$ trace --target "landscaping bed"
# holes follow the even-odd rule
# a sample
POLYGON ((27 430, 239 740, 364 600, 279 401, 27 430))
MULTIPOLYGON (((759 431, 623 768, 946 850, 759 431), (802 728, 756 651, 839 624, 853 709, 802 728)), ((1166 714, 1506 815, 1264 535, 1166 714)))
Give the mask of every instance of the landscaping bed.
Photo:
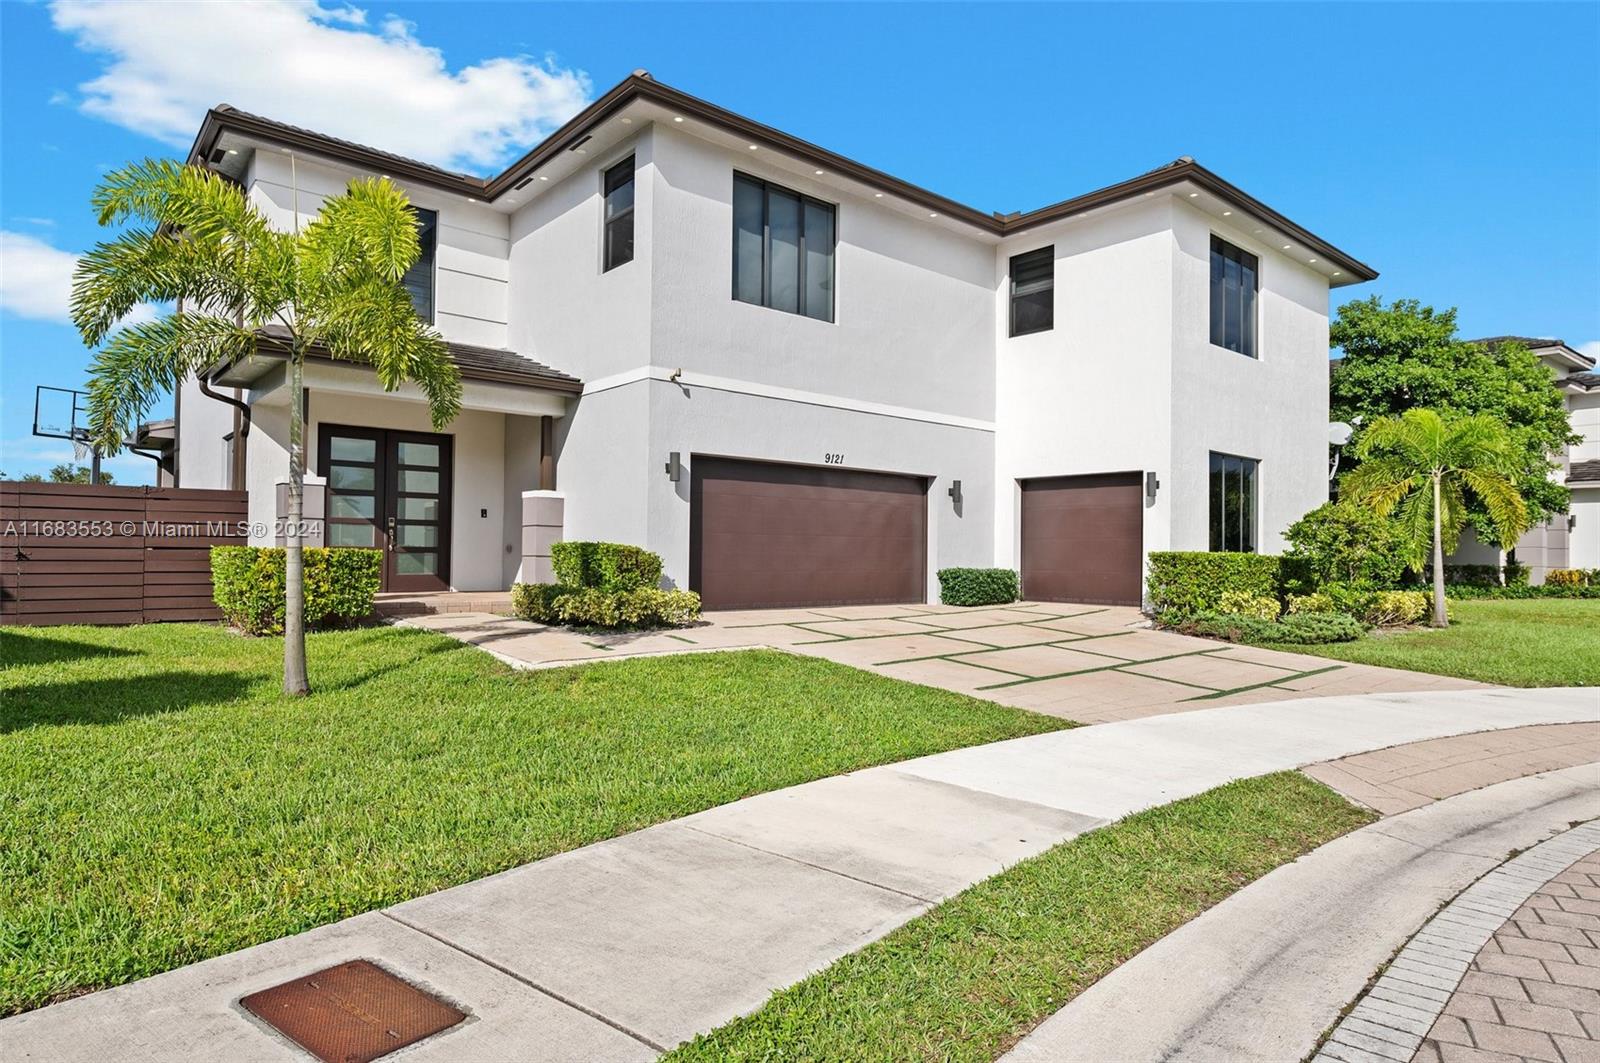
POLYGON ((1281 773, 1225 785, 1196 797, 1147 811, 1067 842, 978 884, 879 940, 771 998, 764 1007, 668 1053, 668 1060, 874 1059, 992 1060, 1076 995, 1147 946, 1261 875, 1377 817, 1298 773, 1281 773))
POLYGON ((64 628, 0 631, 0 805, 0 1014, 12 1013, 307 929, 756 793, 900 759, 1062 728, 1062 721, 809 658, 768 651, 653 657, 553 670, 514 672, 480 651, 440 636, 397 627, 336 631, 307 638, 316 692, 300 700, 280 696, 282 640, 244 637, 209 624, 118 628, 64 628))

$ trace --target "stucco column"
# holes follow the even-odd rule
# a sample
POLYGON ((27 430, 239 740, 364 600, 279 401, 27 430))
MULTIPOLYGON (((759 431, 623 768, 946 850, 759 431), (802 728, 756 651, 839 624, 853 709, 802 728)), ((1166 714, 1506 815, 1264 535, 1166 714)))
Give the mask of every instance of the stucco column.
POLYGON ((551 490, 522 491, 522 550, 521 581, 533 583, 551 583, 555 581, 550 555, 552 544, 563 540, 564 518, 564 496, 559 492, 551 490))

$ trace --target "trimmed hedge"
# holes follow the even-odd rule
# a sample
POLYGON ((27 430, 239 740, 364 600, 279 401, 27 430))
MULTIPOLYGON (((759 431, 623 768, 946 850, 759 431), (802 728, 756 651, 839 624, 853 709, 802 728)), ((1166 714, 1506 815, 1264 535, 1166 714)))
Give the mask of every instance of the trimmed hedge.
POLYGON ((698 594, 683 590, 661 590, 650 586, 621 591, 574 587, 562 584, 519 584, 512 588, 512 607, 514 615, 534 622, 610 628, 641 628, 690 625, 699 618, 700 600, 698 594))
POLYGON ((1446 597, 1461 600, 1479 599, 1508 600, 1552 598, 1581 599, 1600 599, 1600 585, 1551 584, 1547 582, 1538 586, 1524 584, 1508 586, 1483 586, 1472 584, 1446 584, 1446 597))
MULTIPOLYGON (((286 604, 286 549, 278 547, 216 546, 210 552, 214 600, 230 623, 251 635, 282 634, 286 604)), ((381 580, 382 553, 376 549, 304 547, 303 552, 304 611, 306 628, 314 629, 356 622, 371 615, 381 580)))
POLYGON ((1231 592, 1257 597, 1277 597, 1281 574, 1281 560, 1278 556, 1224 552, 1166 552, 1150 553, 1147 590, 1152 610, 1158 614, 1174 611, 1187 614, 1216 609, 1224 594, 1231 592))
POLYGON ((591 588, 615 592, 657 587, 661 578, 662 560, 659 555, 636 546, 607 542, 575 541, 553 543, 551 550, 551 560, 557 583, 578 588, 591 588))
POLYGON ((1292 644, 1312 644, 1353 641, 1361 637, 1365 630, 1360 622, 1342 613, 1292 613, 1277 621, 1211 611, 1203 611, 1184 618, 1174 625, 1176 630, 1185 634, 1223 639, 1232 642, 1292 644))
POLYGON ((943 604, 959 606, 979 606, 1011 603, 1017 601, 1019 596, 1019 582, 1016 570, 1001 568, 965 568, 955 567, 938 570, 937 574, 940 584, 940 599, 943 604))

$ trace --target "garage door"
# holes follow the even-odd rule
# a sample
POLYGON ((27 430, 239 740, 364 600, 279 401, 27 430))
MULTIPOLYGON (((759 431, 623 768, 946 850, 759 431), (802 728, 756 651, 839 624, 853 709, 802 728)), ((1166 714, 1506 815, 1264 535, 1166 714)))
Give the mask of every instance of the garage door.
POLYGON ((916 477, 696 457, 691 459, 691 587, 700 593, 706 609, 876 603, 919 602, 926 598, 926 481, 916 477))
POLYGON ((1022 482, 1022 589, 1025 597, 1034 600, 1137 605, 1141 602, 1143 493, 1141 473, 1123 473, 1030 480, 1022 482))

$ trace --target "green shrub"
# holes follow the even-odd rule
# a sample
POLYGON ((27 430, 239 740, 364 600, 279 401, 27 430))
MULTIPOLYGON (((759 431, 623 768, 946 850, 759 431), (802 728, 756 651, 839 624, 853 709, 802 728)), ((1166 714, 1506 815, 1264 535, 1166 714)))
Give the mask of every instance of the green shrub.
MULTIPOLYGON (((1456 564, 1448 563, 1444 566, 1446 584, 1460 586, 1497 587, 1502 586, 1502 571, 1499 566, 1487 564, 1456 564)), ((1432 585, 1432 565, 1425 565, 1418 575, 1419 581, 1425 585, 1432 585)), ((1514 580, 1511 585, 1517 585, 1514 580)))
POLYGON ((1493 599, 1506 600, 1552 598, 1585 599, 1600 599, 1600 585, 1594 584, 1586 585, 1552 584, 1547 582, 1541 585, 1485 586, 1473 584, 1447 584, 1446 589, 1447 598, 1463 599, 1493 599))
POLYGON ((1429 595, 1420 591, 1404 590, 1378 591, 1372 597, 1361 617, 1369 625, 1382 627, 1412 624, 1427 614, 1430 606, 1429 595))
MULTIPOLYGON (((251 635, 279 634, 283 632, 286 603, 286 549, 278 547, 215 546, 210 552, 214 600, 230 623, 251 635)), ((309 630, 362 620, 372 613, 374 598, 381 584, 382 553, 376 549, 303 547, 304 620, 309 630)))
POLYGON ((1280 603, 1274 597, 1238 591, 1228 591, 1222 595, 1217 608, 1218 612, 1270 621, 1277 619, 1281 611, 1280 603))
POLYGON ((1369 508, 1347 501, 1323 504, 1289 526, 1284 535, 1290 546, 1284 555, 1286 587, 1294 591, 1312 591, 1326 583, 1337 582, 1383 588, 1397 587, 1406 569, 1404 537, 1392 519, 1379 516, 1369 508))
POLYGON ((1176 621, 1175 629, 1185 634, 1222 639, 1226 641, 1271 644, 1311 644, 1352 641, 1361 637, 1365 629, 1356 619, 1340 613, 1305 613, 1291 614, 1276 622, 1251 617, 1208 611, 1203 611, 1176 621))
POLYGON ((618 543, 578 541, 554 543, 551 549, 551 561, 558 584, 581 588, 592 588, 608 591, 628 591, 640 588, 656 588, 660 582, 662 561, 659 555, 636 546, 618 543))
POLYGON ((542 623, 611 628, 642 628, 668 626, 685 626, 696 621, 700 613, 700 598, 695 592, 644 587, 626 591, 607 591, 596 588, 581 588, 560 584, 515 584, 512 590, 513 613, 520 618, 542 623))
POLYGON ((1315 592, 1308 594, 1301 595, 1291 594, 1287 597, 1288 606, 1286 611, 1290 614, 1308 614, 1337 612, 1336 606, 1331 596, 1323 592, 1315 592))
POLYGON ((1215 609, 1223 594, 1232 591, 1258 596, 1277 596, 1281 559, 1275 556, 1222 552, 1154 552, 1149 555, 1147 590, 1152 610, 1158 614, 1173 611, 1189 613, 1215 609))
POLYGON ((937 575, 940 583, 940 599, 943 604, 961 606, 982 606, 1015 602, 1019 596, 1018 574, 1013 570, 1002 568, 946 568, 938 571, 937 575))
POLYGON ((1334 611, 1357 619, 1365 617, 1372 607, 1378 592, 1370 587, 1345 583, 1329 583, 1320 588, 1320 593, 1330 599, 1334 611))

